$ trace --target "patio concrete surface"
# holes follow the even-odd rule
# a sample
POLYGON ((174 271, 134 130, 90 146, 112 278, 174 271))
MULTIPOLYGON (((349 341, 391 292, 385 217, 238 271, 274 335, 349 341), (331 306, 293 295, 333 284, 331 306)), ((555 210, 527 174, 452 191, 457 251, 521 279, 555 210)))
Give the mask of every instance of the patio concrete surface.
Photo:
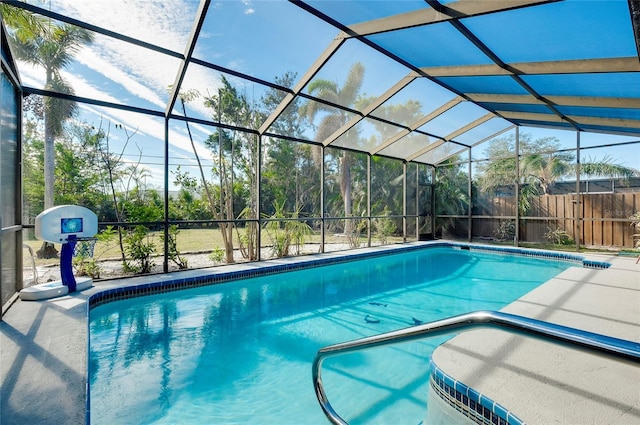
MULTIPOLYGON (((475 331, 458 336, 437 353, 438 365, 447 373, 460 375, 460 380, 486 394, 532 424, 565 423, 640 423, 640 368, 623 365, 579 352, 563 352, 537 341, 529 341, 507 334, 492 335, 494 331, 475 331)), ((176 278, 176 273, 97 282, 94 287, 71 295, 45 301, 15 301, 0 321, 0 424, 86 424, 87 408, 87 355, 88 321, 87 300, 91 294, 113 287, 176 278)), ((580 255, 586 258, 613 263, 606 271, 573 267, 503 310, 509 312, 640 342, 640 267, 630 257, 580 255)), ((256 263, 181 272, 181 276, 194 276, 229 271, 229 267, 244 269, 261 267, 256 263)), ((315 255, 273 262, 312 260, 315 255)))
MULTIPOLYGON (((484 329, 466 332, 455 337, 435 350, 433 356, 434 363, 448 375, 496 402, 528 424, 640 424, 640 363, 624 362, 495 329, 484 329)), ((635 258, 605 257, 600 259, 612 263, 610 269, 602 270, 572 267, 501 310, 505 312, 631 341, 640 343, 640 264, 635 264, 635 258)))

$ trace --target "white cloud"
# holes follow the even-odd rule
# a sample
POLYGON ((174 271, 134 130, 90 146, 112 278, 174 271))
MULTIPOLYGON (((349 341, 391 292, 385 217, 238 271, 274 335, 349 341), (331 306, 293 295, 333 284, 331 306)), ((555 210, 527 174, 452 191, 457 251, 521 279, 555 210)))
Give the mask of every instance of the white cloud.
MULTIPOLYGON (((131 143, 139 143, 145 155, 163 155, 164 131, 164 123, 163 118, 116 109, 99 107, 95 105, 80 103, 81 119, 97 127, 101 125, 104 130, 108 130, 107 126, 111 125, 111 136, 113 142, 124 143, 124 137, 114 131, 115 124, 120 124, 128 129, 129 133, 136 133, 131 143)), ((185 129, 179 131, 176 126, 170 126, 169 133, 169 143, 176 149, 172 149, 172 158, 195 163, 191 143, 185 129)), ((120 99, 100 90, 85 79, 78 75, 63 72, 63 77, 69 81, 77 92, 89 98, 99 99, 106 102, 122 103, 120 99)), ((202 142, 213 129, 201 125, 190 124, 197 153, 202 158, 211 158, 211 153, 202 142)), ((38 70, 31 67, 24 67, 21 71, 21 77, 23 84, 35 87, 42 87, 43 79, 38 70)), ((148 166, 158 184, 164 171, 163 167, 148 166)))
POLYGON ((58 6, 64 13, 75 18, 113 31, 176 51, 182 52, 189 35, 197 7, 197 2, 178 0, 118 0, 96 1, 61 0, 58 6))
MULTIPOLYGON (((164 109, 166 102, 157 93, 147 86, 143 85, 129 74, 123 71, 121 67, 112 62, 106 60, 90 48, 84 48, 76 57, 78 62, 99 73, 106 77, 123 88, 128 92, 135 96, 145 100, 157 107, 164 109)), ((150 72, 145 74, 149 76, 150 72)), ((80 90, 76 92, 82 93, 80 90)))
MULTIPOLYGON (((130 130, 129 133, 136 132, 135 138, 141 138, 140 142, 145 144, 145 147, 151 146, 149 142, 162 146, 164 139, 164 122, 162 118, 128 112, 121 110, 101 108, 91 105, 81 105, 82 109, 91 114, 103 118, 105 126, 109 121, 112 125, 119 124, 130 130)), ((170 127, 169 132, 169 141, 170 145, 178 149, 173 155, 183 153, 180 159, 193 158, 191 142, 185 130, 178 130, 174 127, 170 127)), ((204 139, 207 134, 200 131, 192 125, 191 128, 197 152, 199 156, 209 158, 212 153, 199 141, 204 139)), ((153 156, 154 155, 162 155, 165 148, 153 148, 153 156)), ((152 153, 147 149, 144 153, 148 154, 152 153)))
POLYGON ((255 9, 251 6, 253 6, 253 2, 250 0, 242 0, 242 2, 245 7, 244 13, 247 14, 251 14, 255 13, 255 9))
MULTIPOLYGON (((163 111, 166 107, 169 85, 174 83, 180 63, 179 59, 103 35, 96 34, 94 41, 91 45, 83 47, 77 54, 73 72, 63 72, 64 78, 70 82, 77 95, 113 103, 126 104, 163 111)), ((122 0, 94 1, 60 0, 56 6, 56 11, 97 26, 154 44, 181 53, 185 50, 197 8, 197 2, 178 0, 122 0)), ((163 146, 164 128, 162 118, 94 106, 81 103, 80 107, 88 119, 121 124, 130 129, 137 129, 136 139, 145 145, 145 154, 161 155, 165 148, 149 148, 149 146, 163 146)), ((185 128, 171 124, 169 141, 172 149, 172 158, 185 162, 194 161, 191 144, 185 128)), ((219 74, 204 67, 190 66, 182 88, 207 88, 215 91, 219 85, 219 74)), ((44 71, 30 65, 20 64, 21 79, 25 85, 40 88, 44 86, 44 71)), ((210 158, 211 153, 202 142, 213 130, 209 127, 190 123, 198 154, 202 158, 210 158)), ((198 112, 205 118, 210 115, 210 110, 204 108, 203 97, 189 105, 192 112, 198 112)), ((153 167, 154 175, 162 176, 162 167, 153 167)), ((250 10, 251 2, 243 2, 250 10)))
MULTIPOLYGON (((197 4, 189 1, 175 0, 119 0, 78 2, 74 0, 64 0, 60 7, 63 12, 75 18, 183 54, 194 21, 197 4)), ((99 74, 111 83, 105 85, 122 87, 127 93, 164 110, 167 101, 169 88, 175 81, 180 63, 179 59, 106 36, 96 35, 94 42, 89 46, 84 47, 77 57, 78 62, 99 74)), ((212 78, 208 72, 199 66, 189 71, 190 85, 197 87, 217 87, 218 78, 212 78)), ((201 113, 206 113, 202 104, 195 104, 191 106, 201 113)), ((117 93, 118 97, 125 97, 120 101, 126 101, 127 95, 117 93)))

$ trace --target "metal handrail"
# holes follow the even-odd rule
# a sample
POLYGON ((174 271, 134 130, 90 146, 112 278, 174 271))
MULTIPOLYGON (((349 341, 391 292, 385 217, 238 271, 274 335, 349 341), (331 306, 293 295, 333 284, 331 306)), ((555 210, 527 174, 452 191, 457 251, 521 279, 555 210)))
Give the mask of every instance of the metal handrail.
POLYGON ((480 328, 502 328, 507 331, 602 355, 612 357, 619 360, 640 364, 640 343, 620 339, 524 317, 495 311, 477 311, 407 328, 323 347, 317 353, 313 361, 312 376, 317 398, 326 416, 333 424, 348 425, 335 411, 329 402, 322 383, 321 372, 322 363, 326 358, 386 345, 411 341, 428 337, 440 336, 480 328))

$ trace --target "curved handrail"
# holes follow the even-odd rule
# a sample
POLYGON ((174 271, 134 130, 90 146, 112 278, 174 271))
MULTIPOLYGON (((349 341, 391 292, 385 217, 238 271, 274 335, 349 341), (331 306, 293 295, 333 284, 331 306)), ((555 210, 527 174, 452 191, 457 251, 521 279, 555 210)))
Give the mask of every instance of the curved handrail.
POLYGON ((312 377, 317 398, 326 416, 333 424, 348 425, 335 411, 329 402, 322 383, 321 368, 324 359, 330 357, 376 347, 465 331, 477 328, 496 327, 515 333, 536 338, 625 361, 640 364, 640 343, 620 339, 515 315, 494 311, 478 311, 415 326, 323 347, 317 353, 314 359, 312 369, 312 377))

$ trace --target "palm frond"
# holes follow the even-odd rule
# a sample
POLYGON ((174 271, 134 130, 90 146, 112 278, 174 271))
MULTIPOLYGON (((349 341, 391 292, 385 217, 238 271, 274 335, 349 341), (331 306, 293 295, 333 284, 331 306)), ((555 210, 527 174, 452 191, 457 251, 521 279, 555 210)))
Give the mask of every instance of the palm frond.
POLYGON ((335 108, 325 104, 318 102, 309 100, 301 105, 299 109, 300 115, 308 119, 310 123, 312 123, 317 114, 324 111, 330 113, 335 112, 335 108))
POLYGON ((363 83, 365 70, 363 64, 357 61, 351 68, 344 85, 339 93, 339 98, 343 106, 350 106, 354 104, 363 83))
POLYGON ((516 180, 516 175, 515 158, 505 158, 503 159, 499 159, 493 162, 491 167, 486 170, 480 179, 480 186, 483 191, 489 191, 501 186, 513 185, 516 180))
POLYGON ((323 141, 341 127, 344 123, 344 119, 341 115, 337 114, 330 114, 323 117, 316 131, 316 141, 321 142, 323 141))
POLYGON ((626 179, 640 176, 640 172, 639 170, 614 163, 612 158, 606 155, 601 161, 595 161, 591 158, 589 158, 579 166, 581 174, 586 176, 605 177, 619 178, 626 179))
POLYGON ((0 13, 4 22, 11 31, 16 40, 22 42, 33 38, 40 34, 47 32, 46 18, 34 14, 26 10, 10 6, 0 2, 0 13))
POLYGON ((324 79, 319 79, 311 81, 308 85, 307 88, 308 93, 313 95, 314 94, 319 97, 325 99, 320 94, 327 94, 332 93, 337 95, 339 89, 336 83, 332 81, 324 79))

